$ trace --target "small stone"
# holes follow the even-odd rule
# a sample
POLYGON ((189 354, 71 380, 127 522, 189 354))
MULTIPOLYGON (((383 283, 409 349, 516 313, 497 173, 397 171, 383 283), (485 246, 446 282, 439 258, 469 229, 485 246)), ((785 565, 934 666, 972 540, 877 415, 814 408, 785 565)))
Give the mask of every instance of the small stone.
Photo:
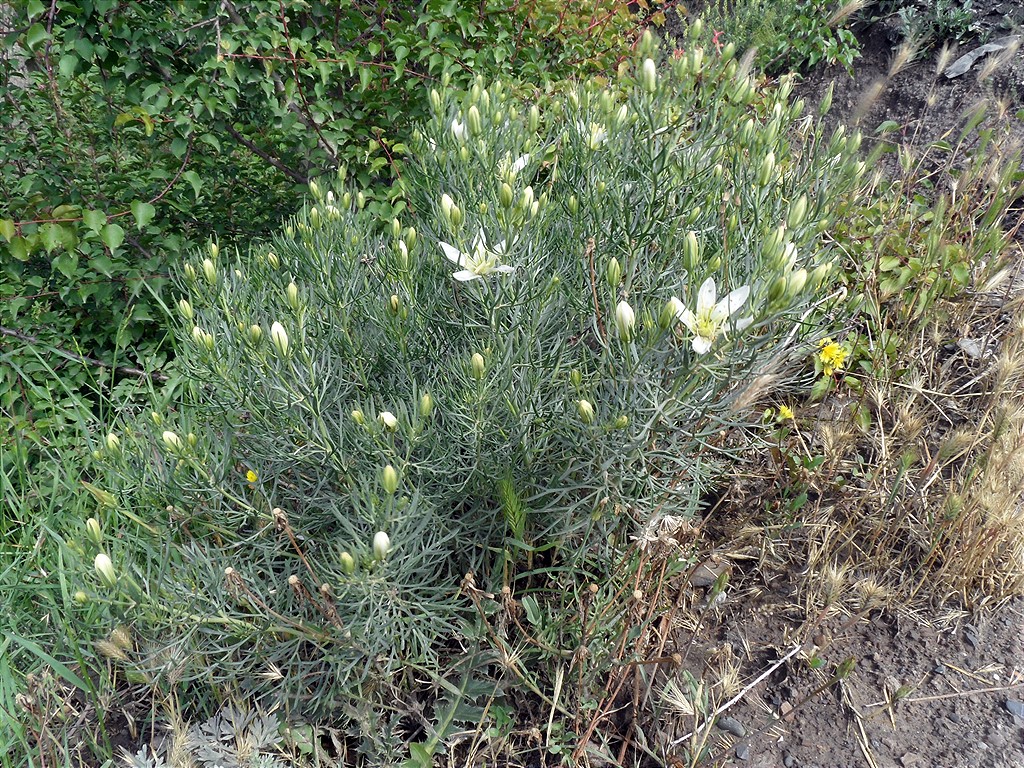
POLYGON ((911 768, 914 766, 918 766, 922 764, 922 757, 912 752, 908 752, 900 758, 900 764, 906 768, 911 768))
POLYGON ((1024 702, 1017 700, 1009 699, 1004 702, 1004 706, 1008 712, 1010 712, 1014 717, 1024 718, 1024 702))
POLYGON ((796 765, 796 760, 793 755, 788 753, 783 753, 783 764, 784 768, 794 768, 796 765))
POLYGON ((951 712, 948 716, 948 719, 954 723, 959 724, 963 723, 963 718, 955 712, 951 712))
POLYGON ((750 746, 746 743, 742 743, 737 745, 735 749, 735 754, 738 759, 744 761, 748 760, 750 756, 750 746))
POLYGON ((743 738, 746 734, 744 726, 737 720, 727 716, 718 718, 716 725, 718 728, 739 738, 743 738))
POLYGON ((964 626, 964 636, 969 645, 974 649, 978 647, 980 640, 978 629, 972 625, 968 624, 964 626))
POLYGON ((794 718, 793 712, 794 708, 792 704, 787 701, 781 703, 779 710, 779 714, 782 719, 787 722, 792 722, 794 718))

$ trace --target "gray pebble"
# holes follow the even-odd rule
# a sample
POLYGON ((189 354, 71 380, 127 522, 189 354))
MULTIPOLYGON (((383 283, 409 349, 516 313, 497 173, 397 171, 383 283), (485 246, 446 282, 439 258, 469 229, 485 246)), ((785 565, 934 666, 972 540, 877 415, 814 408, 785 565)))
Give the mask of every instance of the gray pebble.
POLYGON ((788 753, 784 753, 783 758, 783 764, 784 768, 794 768, 796 765, 796 760, 794 756, 788 753))
POLYGON ((1006 710, 1016 717, 1024 718, 1024 702, 1012 699, 1008 699, 1004 703, 1006 710))
POLYGON ((738 759, 744 761, 748 760, 750 755, 750 749, 749 744, 743 743, 736 746, 735 750, 735 754, 738 759))
POLYGON ((716 726, 720 729, 725 731, 739 738, 745 737, 746 733, 744 726, 737 720, 728 716, 724 716, 717 719, 716 726))

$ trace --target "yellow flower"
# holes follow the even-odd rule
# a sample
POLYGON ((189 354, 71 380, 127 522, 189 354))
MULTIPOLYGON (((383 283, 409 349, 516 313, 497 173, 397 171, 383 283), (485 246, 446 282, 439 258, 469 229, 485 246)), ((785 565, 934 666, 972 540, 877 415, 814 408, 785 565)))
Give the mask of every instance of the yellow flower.
POLYGON ((830 338, 826 338, 819 342, 819 351, 817 356, 825 376, 831 376, 837 371, 843 370, 849 352, 844 346, 830 338))
POLYGON ((795 417, 794 411, 790 407, 786 405, 780 405, 778 409, 778 420, 780 421, 793 420, 795 417))
POLYGON ((250 483, 254 483, 258 480, 258 476, 256 472, 250 469, 246 473, 246 480, 250 483))

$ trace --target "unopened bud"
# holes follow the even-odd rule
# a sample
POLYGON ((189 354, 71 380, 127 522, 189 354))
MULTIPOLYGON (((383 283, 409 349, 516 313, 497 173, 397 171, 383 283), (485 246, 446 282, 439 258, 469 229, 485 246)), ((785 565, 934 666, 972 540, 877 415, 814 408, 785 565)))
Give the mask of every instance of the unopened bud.
POLYGON ((322 199, 322 193, 316 181, 311 179, 309 182, 309 188, 310 192, 314 198, 318 201, 322 199))
POLYGON ((514 194, 512 188, 507 182, 503 182, 499 191, 499 201, 503 208, 507 209, 511 207, 514 201, 514 194))
POLYGON ((300 304, 298 286, 294 281, 291 281, 286 289, 286 297, 288 305, 293 311, 298 312, 301 306, 300 304))
POLYGON ((397 471, 392 465, 388 464, 383 468, 381 476, 381 485, 387 495, 393 495, 397 490, 399 479, 397 471))
POLYGON ((355 570, 355 561, 352 555, 346 551, 342 551, 339 557, 342 570, 346 575, 352 575, 355 570))
POLYGON ((268 264, 272 269, 277 270, 280 266, 280 262, 279 257, 272 251, 267 253, 266 258, 268 264))
POLYGON ((616 291, 621 281, 622 273, 621 266, 616 257, 612 257, 609 261, 606 270, 606 279, 609 287, 616 291))
POLYGON ((272 324, 270 333, 272 342, 279 356, 283 358, 288 356, 289 348, 289 338, 284 328, 280 323, 276 321, 272 324))
POLYGON ((365 418, 363 412, 359 409, 352 410, 350 415, 354 422, 361 426, 365 424, 365 418))
POLYGON ((588 425, 593 423, 595 419, 595 412, 592 404, 586 400, 579 400, 577 403, 577 409, 580 417, 583 422, 588 425))
POLYGON ((183 449, 184 445, 180 437, 175 432, 167 430, 162 433, 162 441, 168 450, 179 454, 183 449))
POLYGON ((806 194, 800 196, 797 200, 792 203, 786 222, 788 228, 795 229, 799 227, 803 222, 807 213, 808 200, 806 194))
POLYGON ((616 419, 612 426, 616 429, 624 429, 628 426, 629 422, 628 416, 624 415, 619 415, 616 419))
POLYGON ((623 300, 618 303, 615 313, 615 323, 619 336, 624 342, 628 342, 632 339, 635 329, 636 320, 634 311, 628 303, 623 300))
POLYGON ((692 230, 687 232, 684 238, 682 259, 684 268, 689 272, 693 272, 700 263, 701 259, 701 251, 699 242, 696 233, 692 230))
POLYGON ((102 543, 103 537, 101 527, 98 519, 94 517, 90 517, 86 522, 86 530, 88 538, 99 547, 102 543))
POLYGON ((657 71, 655 63, 651 58, 646 58, 642 65, 642 69, 641 82, 643 87, 647 92, 652 93, 657 89, 657 71))
POLYGON ((248 341, 254 346, 258 345, 262 338, 262 330, 260 326, 253 324, 248 328, 248 341))
POLYGON ((774 152, 769 151, 762 161, 758 175, 758 182, 760 186, 766 186, 771 179, 775 168, 775 159, 774 152))
POLYGON ((433 401, 432 397, 429 393, 425 393, 420 397, 419 408, 419 412, 422 417, 425 418, 429 417, 433 409, 433 401))
POLYGON ((391 544, 389 536, 384 531, 378 531, 373 538, 372 547, 374 559, 378 561, 382 561, 386 559, 391 550, 391 544))
POLYGON ((528 126, 530 133, 535 133, 538 131, 540 124, 540 112, 537 105, 532 105, 529 111, 528 126))
POLYGON ((482 134, 482 121, 480 112, 474 103, 467 112, 466 122, 472 136, 478 136, 482 134))
POLYGON ((432 88, 429 94, 429 98, 431 106, 434 112, 438 114, 442 113, 442 103, 440 94, 437 90, 432 88))
POLYGON ((398 423, 397 417, 391 411, 383 411, 378 416, 378 418, 383 425, 390 430, 395 430, 398 423))
POLYGON ((658 324, 661 329, 666 330, 673 326, 684 309, 684 306, 678 298, 673 296, 664 305, 659 315, 658 324))
POLYGON ((582 382, 582 372, 578 369, 573 369, 570 374, 570 381, 573 386, 578 388, 582 382))
POLYGON ((480 381, 483 377, 485 372, 485 362, 483 356, 479 353, 474 353, 471 358, 471 371, 474 378, 480 381))
POLYGON ((366 203, 366 197, 364 191, 359 191, 356 195, 355 200, 357 209, 361 210, 365 207, 366 203))
POLYGON ((178 300, 177 306, 180 314, 186 321, 192 321, 194 317, 194 312, 192 306, 185 298, 178 300))
POLYGON ((802 268, 795 271, 790 275, 787 288, 787 295, 791 298, 799 294, 804 288, 808 280, 808 273, 806 269, 802 268))
POLYGON ((392 294, 389 299, 388 304, 388 311, 393 315, 397 315, 400 309, 401 305, 400 299, 397 294, 392 294))
POLYGON ((197 274, 195 269, 192 264, 186 263, 183 270, 185 274, 186 278, 190 283, 194 283, 197 278, 197 274))
POLYGON ((216 269, 214 264, 208 257, 202 261, 202 268, 205 279, 211 284, 215 284, 217 279, 216 269))
POLYGON ((577 215, 579 207, 578 198, 574 195, 570 195, 567 202, 567 206, 570 212, 573 216, 577 215))
POLYGON ((94 562, 94 567, 102 582, 107 586, 111 588, 115 587, 117 583, 117 577, 111 560, 105 553, 100 553, 96 555, 94 562))
POLYGON ((116 433, 110 432, 105 439, 105 445, 108 451, 115 453, 119 452, 120 448, 120 440, 116 433))

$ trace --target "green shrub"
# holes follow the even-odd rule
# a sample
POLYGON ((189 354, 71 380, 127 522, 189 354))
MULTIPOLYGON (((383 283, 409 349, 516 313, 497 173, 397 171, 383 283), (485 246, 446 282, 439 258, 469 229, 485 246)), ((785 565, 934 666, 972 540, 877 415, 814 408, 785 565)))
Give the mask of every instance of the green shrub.
MULTIPOLYGON (((412 139, 401 171, 408 205, 401 219, 382 220, 358 186, 313 187, 313 202, 271 245, 241 257, 214 248, 183 264, 176 335, 187 394, 182 403, 118 425, 104 447, 111 503, 103 521, 116 587, 79 570, 93 607, 112 624, 131 619, 151 658, 174 658, 171 669, 145 669, 154 684, 209 683, 219 689, 284 696, 297 715, 341 710, 377 756, 391 749, 380 719, 405 712, 415 676, 451 681, 460 647, 487 648, 469 597, 506 588, 532 610, 558 615, 568 585, 604 580, 634 534, 656 514, 690 515, 699 509, 734 441, 759 421, 755 403, 816 328, 808 320, 824 309, 834 255, 827 236, 832 208, 859 195, 863 165, 855 160, 858 138, 824 137, 822 126, 786 100, 789 86, 765 94, 734 59, 707 56, 699 46, 672 61, 643 63, 613 82, 591 80, 531 104, 502 82, 430 91, 431 116, 412 139)), ((98 547, 79 544, 76 567, 90 570, 98 547)))

